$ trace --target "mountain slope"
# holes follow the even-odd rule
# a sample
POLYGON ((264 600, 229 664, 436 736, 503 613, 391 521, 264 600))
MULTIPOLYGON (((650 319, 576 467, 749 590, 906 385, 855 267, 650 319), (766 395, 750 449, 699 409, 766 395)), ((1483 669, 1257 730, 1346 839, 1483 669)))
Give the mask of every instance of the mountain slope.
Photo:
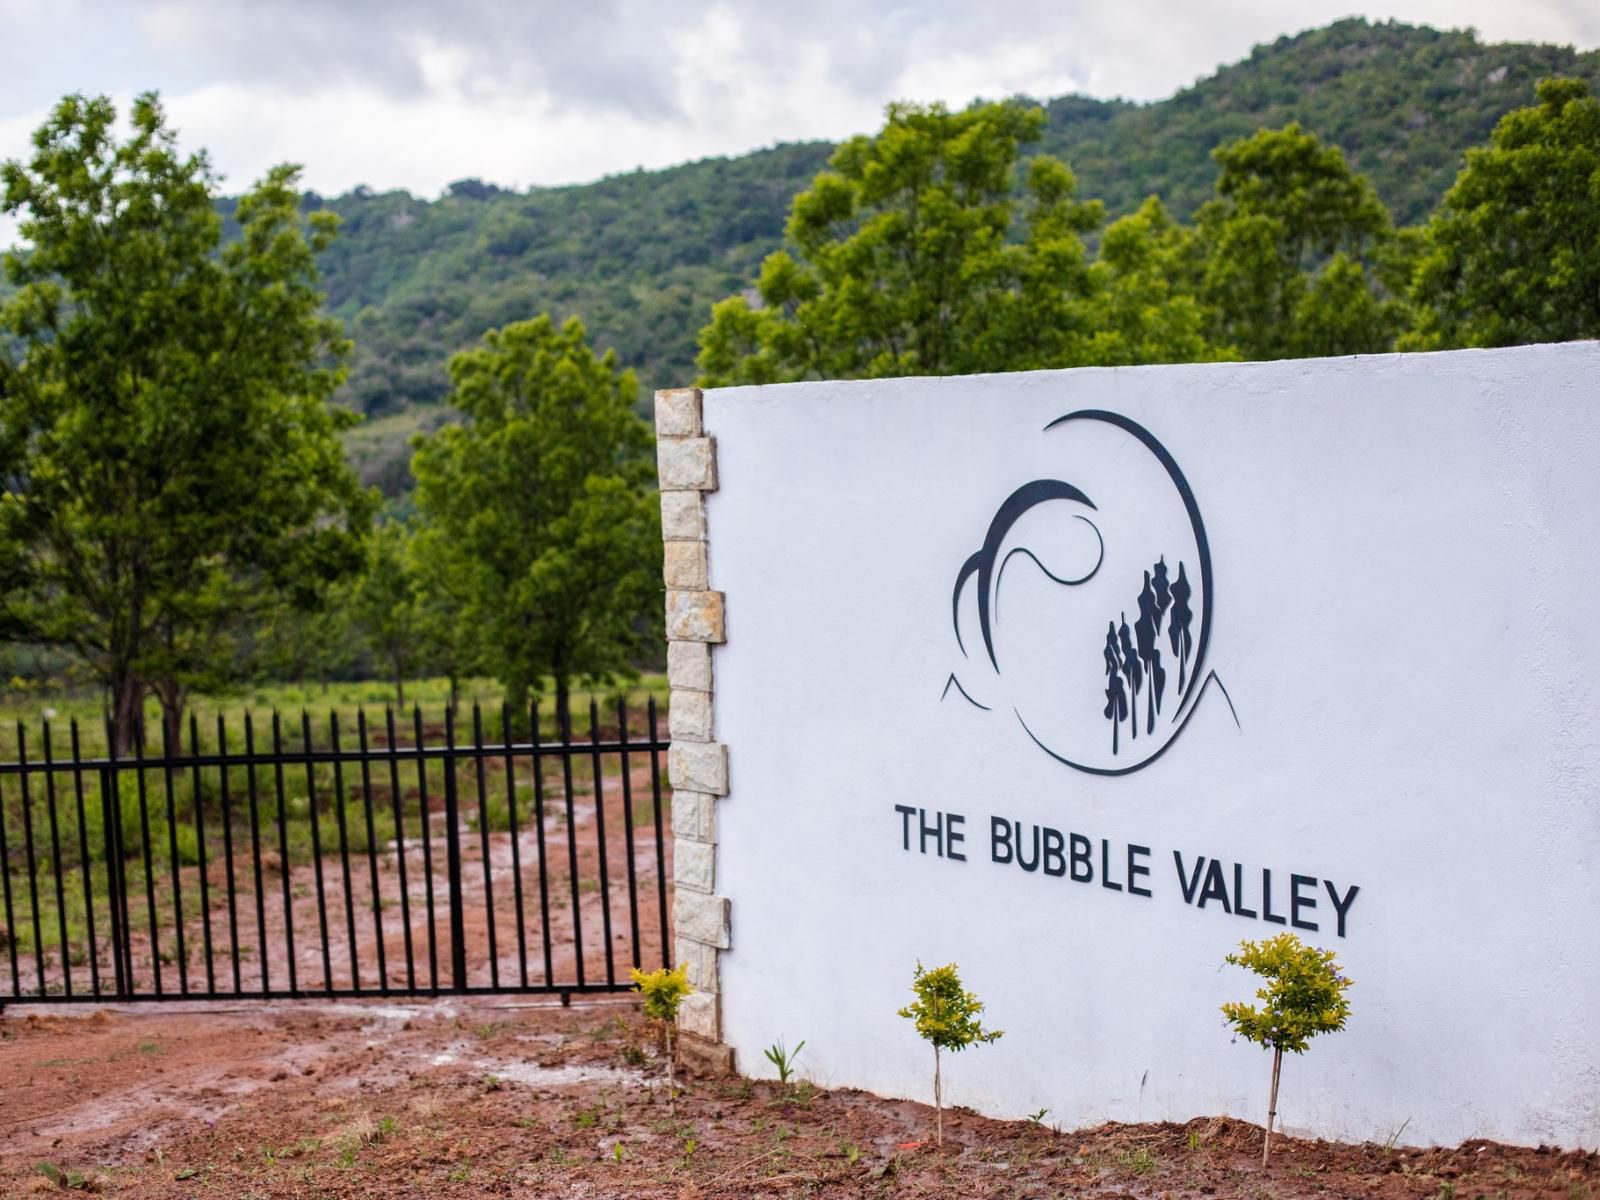
MULTIPOLYGON (((696 335, 714 301, 751 284, 762 258, 781 243, 788 202, 825 163, 832 146, 818 141, 609 178, 594 184, 514 193, 467 180, 436 201, 362 190, 332 199, 311 198, 344 217, 343 233, 321 261, 332 307, 347 323, 358 347, 344 399, 381 421, 353 446, 363 473, 392 494, 408 486, 405 432, 434 426, 445 416, 434 407, 447 395, 446 358, 494 326, 542 312, 582 316, 593 339, 639 370, 644 389, 685 383, 692 378, 696 335)), ((1164 101, 1142 105, 1072 96, 1046 102, 1050 121, 1040 149, 1063 156, 1078 174, 1082 196, 1103 198, 1114 216, 1155 192, 1184 217, 1209 196, 1215 174, 1209 152, 1223 142, 1293 120, 1345 149, 1404 224, 1423 219, 1454 178, 1465 149, 1485 142, 1501 114, 1532 102, 1534 82, 1548 74, 1581 74, 1600 90, 1600 53, 1545 45, 1480 43, 1473 34, 1351 19, 1274 42, 1164 101)))
POLYGON ((1351 19, 1255 48, 1251 55, 1161 102, 1106 112, 1075 96, 1047 102, 1051 121, 1044 148, 1071 163, 1086 195, 1102 197, 1113 211, 1126 211, 1154 192, 1183 216, 1209 197, 1215 173, 1209 153, 1219 144, 1294 120, 1342 148, 1359 170, 1369 175, 1400 224, 1422 221, 1454 179, 1466 148, 1486 142, 1496 122, 1507 110, 1533 103, 1536 80, 1555 74, 1580 74, 1600 91, 1600 52, 1537 44, 1481 44, 1472 33, 1351 19))

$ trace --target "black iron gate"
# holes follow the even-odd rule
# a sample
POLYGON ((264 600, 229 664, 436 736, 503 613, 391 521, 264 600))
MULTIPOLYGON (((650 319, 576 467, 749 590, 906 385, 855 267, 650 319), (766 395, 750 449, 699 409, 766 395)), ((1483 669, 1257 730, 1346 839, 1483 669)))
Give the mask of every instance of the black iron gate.
POLYGON ((362 711, 344 732, 335 713, 317 730, 306 712, 290 724, 275 714, 261 727, 247 714, 239 731, 189 718, 184 746, 163 727, 159 754, 137 739, 132 754, 117 757, 115 729, 103 728, 104 750, 87 747, 77 721, 68 722, 66 747, 47 720, 34 740, 19 722, 14 753, 0 769, 0 1003, 188 999, 606 992, 631 987, 627 968, 669 965, 670 845, 655 702, 649 701, 642 735, 633 732, 624 703, 605 716, 591 703, 586 737, 575 738, 569 716, 559 720, 554 740, 542 739, 536 709, 519 741, 504 709, 486 742, 482 710, 472 708, 470 738, 458 735, 453 712, 429 726, 418 708, 399 729, 392 709, 373 724, 362 711))

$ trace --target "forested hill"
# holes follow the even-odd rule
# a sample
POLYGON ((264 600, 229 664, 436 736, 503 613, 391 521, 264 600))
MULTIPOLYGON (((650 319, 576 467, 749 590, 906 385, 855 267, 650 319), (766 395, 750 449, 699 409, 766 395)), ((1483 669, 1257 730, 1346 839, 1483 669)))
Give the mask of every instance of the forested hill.
MULTIPOLYGON (((763 257, 780 243, 788 200, 823 166, 832 147, 820 141, 610 178, 590 185, 511 192, 469 181, 435 201, 363 190, 321 202, 342 214, 345 228, 322 262, 332 306, 346 321, 358 347, 346 399, 374 419, 352 444, 365 474, 392 492, 405 488, 405 434, 440 418, 448 353, 474 342, 486 328, 543 312, 581 315, 595 341, 638 369, 646 389, 691 380, 696 335, 714 301, 750 285, 763 257)), ((1373 181, 1401 224, 1423 220, 1453 179, 1465 148, 1484 143, 1502 113, 1533 102, 1534 81, 1552 74, 1580 74, 1600 89, 1600 52, 1543 45, 1482 43, 1471 33, 1348 20, 1272 43, 1164 101, 1142 105, 1072 96, 1046 102, 1051 121, 1042 148, 1068 160, 1086 197, 1101 197, 1114 214, 1157 192, 1182 216, 1206 199, 1213 184, 1212 148, 1259 128, 1295 120, 1343 149, 1373 181)))
POLYGON ((1185 217, 1209 196, 1215 174, 1210 154, 1216 145, 1294 120, 1342 148, 1356 168, 1369 176, 1401 225, 1422 221, 1454 179, 1466 148, 1486 142, 1496 122, 1509 109, 1533 103, 1534 82, 1554 74, 1580 75, 1600 87, 1600 52, 1543 44, 1482 43, 1471 33, 1351 19, 1255 48, 1248 57, 1164 101, 1138 106, 1067 97, 1047 102, 1051 121, 1044 148, 1066 159, 1078 175, 1085 195, 1103 198, 1113 211, 1126 211, 1154 192, 1185 217))

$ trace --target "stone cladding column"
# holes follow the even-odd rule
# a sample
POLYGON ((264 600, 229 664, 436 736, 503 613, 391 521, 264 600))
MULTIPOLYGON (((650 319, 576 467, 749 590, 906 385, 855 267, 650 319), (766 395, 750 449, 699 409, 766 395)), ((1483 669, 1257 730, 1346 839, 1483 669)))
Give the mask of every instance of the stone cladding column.
POLYGON ((669 685, 669 770, 672 788, 674 959, 685 966, 694 992, 685 999, 679 1013, 680 1053, 687 1066, 710 1072, 732 1072, 733 1051, 722 1043, 718 955, 732 944, 729 899, 716 894, 716 807, 728 793, 727 749, 715 739, 713 646, 725 643, 724 595, 710 587, 705 497, 717 487, 715 442, 704 433, 700 389, 659 390, 654 399, 664 556, 669 685))

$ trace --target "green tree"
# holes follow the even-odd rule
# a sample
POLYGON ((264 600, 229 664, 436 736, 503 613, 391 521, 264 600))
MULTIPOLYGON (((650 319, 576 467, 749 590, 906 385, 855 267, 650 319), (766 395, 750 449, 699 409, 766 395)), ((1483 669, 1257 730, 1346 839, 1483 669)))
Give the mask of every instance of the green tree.
POLYGON ((927 970, 919 961, 915 968, 912 989, 915 996, 913 1003, 899 1010, 898 1015, 913 1021, 918 1035, 933 1046, 935 1059, 934 1092, 936 1107, 936 1143, 942 1147, 942 1094, 941 1051, 958 1052, 978 1043, 991 1043, 1003 1036, 1003 1031, 984 1029, 979 1018, 985 1007, 974 993, 966 991, 955 963, 927 970))
POLYGON ((1415 275, 1416 326, 1403 342, 1406 348, 1488 347, 1600 337, 1600 102, 1582 79, 1550 78, 1537 84, 1538 105, 1509 112, 1496 126, 1489 147, 1467 151, 1465 166, 1425 229, 1425 247, 1415 275))
POLYGON ((1199 296, 1199 283, 1204 270, 1204 248, 1194 230, 1177 222, 1158 198, 1151 196, 1136 211, 1112 223, 1103 233, 1098 256, 1091 268, 1091 290, 1095 307, 1086 360, 1101 365, 1212 361, 1236 357, 1232 348, 1210 340, 1218 316, 1199 296))
POLYGON ((1294 934, 1286 932, 1260 942, 1244 940, 1236 953, 1225 956, 1226 963, 1243 967, 1262 977, 1267 983, 1255 993, 1260 1005, 1230 1002, 1221 1005, 1224 1017, 1238 1035, 1273 1052, 1271 1088, 1263 1152, 1263 1167, 1269 1160, 1271 1130, 1275 1117, 1283 1051, 1304 1053, 1312 1036, 1343 1029, 1351 1008, 1344 994, 1353 982, 1342 974, 1333 952, 1307 946, 1294 934))
POLYGON ((1195 291, 1212 314, 1211 340, 1253 360, 1380 352, 1390 348, 1401 321, 1400 304, 1379 292, 1375 258, 1392 235, 1392 220, 1369 181, 1351 169, 1342 152, 1292 123, 1279 130, 1263 130, 1213 151, 1220 170, 1215 197, 1197 212, 1197 230, 1204 249, 1204 265, 1195 291))
POLYGON ((346 676, 362 667, 360 640, 352 624, 346 587, 335 588, 325 604, 315 609, 301 609, 282 605, 255 626, 246 660, 255 678, 268 681, 293 681, 303 692, 308 678, 315 678, 325 695, 335 675, 346 676))
POLYGON ((633 372, 620 369, 613 354, 595 355, 576 317, 557 329, 546 315, 489 332, 481 346, 451 359, 452 401, 466 421, 418 439, 413 465, 422 524, 451 545, 466 599, 463 618, 478 629, 486 668, 502 682, 512 714, 526 713, 529 694, 553 679, 559 712, 565 712, 573 679, 631 675, 637 658, 655 643, 661 620, 661 544, 649 426, 631 408, 637 387, 633 372))
POLYGON ((1099 227, 1101 205, 1075 201, 1075 178, 1060 160, 1040 155, 1026 164, 1019 198, 1019 148, 1038 139, 1046 119, 1042 110, 1005 103, 976 105, 955 114, 940 105, 891 104, 881 132, 847 140, 791 208, 786 231, 792 247, 767 257, 756 286, 759 304, 740 296, 720 302, 700 335, 699 367, 707 384, 760 383, 805 378, 847 378, 956 373, 1069 365, 1085 361, 1090 277, 1081 235, 1099 227))
POLYGON ((420 664, 424 655, 423 620, 418 581, 412 567, 408 531, 402 524, 390 521, 378 527, 370 538, 365 570, 349 587, 348 604, 350 616, 359 634, 396 685, 396 708, 405 707, 404 681, 420 664))
POLYGON ((182 156, 153 94, 134 101, 131 134, 119 142, 110 100, 66 97, 34 136, 32 159, 0 165, 4 211, 18 215, 28 249, 4 257, 5 278, 18 290, 0 308, 0 538, 6 571, 0 590, 0 635, 70 649, 106 687, 125 749, 151 686, 159 692, 170 729, 177 723, 187 690, 223 669, 240 618, 286 603, 314 608, 331 582, 357 569, 370 502, 345 464, 338 433, 356 418, 329 405, 347 348, 336 323, 324 315, 314 258, 335 233, 332 216, 301 218, 294 166, 275 167, 237 206, 240 236, 224 245, 214 198, 216 179, 204 153, 182 156))
POLYGON ((449 706, 456 709, 460 678, 475 671, 483 653, 478 628, 470 616, 474 574, 473 565, 441 527, 425 524, 413 529, 408 542, 408 569, 416 584, 416 612, 418 633, 430 671, 442 672, 449 681, 449 706))

